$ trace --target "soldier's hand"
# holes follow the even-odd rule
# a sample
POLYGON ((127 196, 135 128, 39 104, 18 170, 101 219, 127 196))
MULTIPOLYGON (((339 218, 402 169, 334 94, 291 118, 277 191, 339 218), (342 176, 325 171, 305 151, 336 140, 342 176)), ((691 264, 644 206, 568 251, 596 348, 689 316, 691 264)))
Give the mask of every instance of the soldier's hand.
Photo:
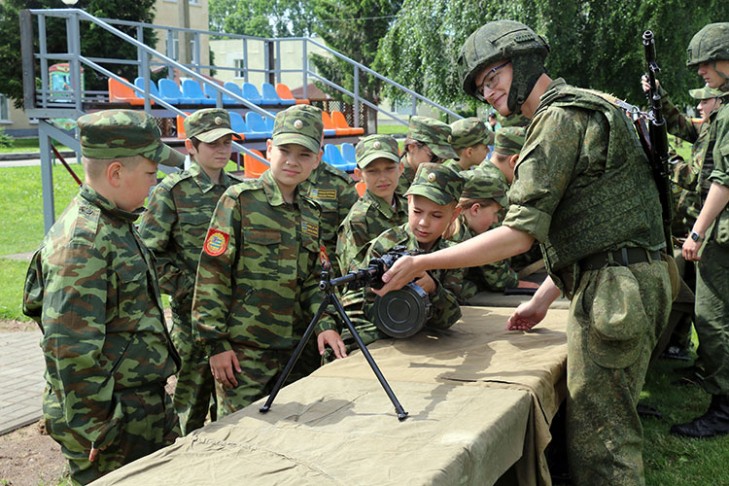
POLYGON ((417 276, 423 273, 424 270, 418 268, 417 261, 418 257, 410 256, 403 256, 397 260, 393 266, 382 275, 382 281, 386 284, 379 290, 372 289, 374 293, 380 296, 385 296, 388 292, 402 288, 410 282, 417 276))
POLYGON ((687 238, 684 242, 682 248, 682 254, 683 258, 687 261, 698 261, 701 259, 699 253, 702 245, 702 241, 695 241, 691 238, 687 238))
POLYGON ((219 382, 224 388, 232 388, 236 387, 238 383, 234 373, 239 373, 242 371, 238 360, 234 350, 230 350, 210 356, 210 365, 212 374, 215 380, 219 382))
POLYGON ((543 320, 546 315, 547 309, 543 309, 537 305, 536 301, 532 299, 519 305, 515 312, 509 317, 508 322, 507 329, 512 330, 516 330, 529 331, 540 322, 543 320))
POLYGON ((338 332, 334 330, 326 330, 317 335, 317 342, 320 355, 324 355, 327 344, 332 350, 336 358, 339 359, 347 357, 346 347, 338 332))
POLYGON ((99 449, 97 448, 92 447, 90 450, 88 458, 89 462, 95 462, 97 458, 99 453, 99 449))

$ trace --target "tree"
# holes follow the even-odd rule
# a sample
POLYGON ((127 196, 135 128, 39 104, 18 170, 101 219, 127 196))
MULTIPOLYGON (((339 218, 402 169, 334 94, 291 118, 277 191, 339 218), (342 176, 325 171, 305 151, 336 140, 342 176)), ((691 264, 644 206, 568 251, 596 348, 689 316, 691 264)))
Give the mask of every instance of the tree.
MULTIPOLYGON (((22 73, 19 68, 22 64, 21 59, 19 13, 23 9, 39 9, 59 7, 58 0, 5 0, 0 3, 0 30, 3 34, 0 44, 0 91, 14 100, 17 107, 21 107, 23 102, 22 73)), ((80 0, 76 6, 97 17, 151 23, 154 18, 154 8, 155 0, 138 0, 131 2, 124 0, 80 0)), ((129 44, 120 42, 118 38, 102 29, 82 23, 81 28, 81 52, 93 52, 95 58, 109 58, 136 59, 136 48, 129 44)), ((67 52, 65 25, 64 19, 49 19, 46 28, 46 39, 48 52, 60 53, 67 52)), ((87 69, 85 73, 87 89, 106 90, 106 77, 87 69)), ((111 65, 106 68, 119 72, 123 76, 130 78, 136 76, 136 66, 122 67, 118 65, 111 65)), ((118 29, 135 38, 136 32, 134 27, 117 26, 118 29)), ((155 42, 154 36, 149 32, 145 32, 145 43, 153 46, 155 42)))
POLYGON ((210 29, 227 33, 268 38, 275 37, 291 37, 308 36, 312 33, 313 19, 309 2, 296 0, 209 0, 209 7, 210 29))
POLYGON ((722 10, 718 0, 710 0, 703 3, 687 3, 681 0, 618 0, 611 2, 598 2, 590 0, 515 0, 511 2, 483 2, 472 0, 406 0, 392 28, 382 41, 376 63, 377 69, 404 85, 439 102, 447 104, 474 103, 462 93, 457 67, 458 54, 465 38, 487 21, 508 18, 523 22, 548 39, 551 48, 546 67, 553 76, 563 76, 572 84, 606 91, 637 104, 643 103, 644 98, 639 86, 639 77, 645 70, 641 37, 645 29, 653 30, 656 36, 657 57, 662 69, 660 79, 675 101, 689 102, 687 90, 702 85, 694 73, 685 68, 685 50, 692 35, 715 18, 715 13, 722 10))
MULTIPOLYGON (((372 67, 377 53, 379 42, 386 34, 402 5, 402 0, 313 0, 312 3, 316 21, 315 31, 328 46, 366 67, 372 67)), ((337 58, 319 56, 315 55, 313 59, 320 75, 334 83, 352 91, 354 90, 354 70, 350 64, 337 58)), ((381 80, 361 72, 359 88, 360 94, 376 105, 380 102, 381 80)), ((335 98, 343 99, 342 93, 325 86, 321 86, 335 98)))

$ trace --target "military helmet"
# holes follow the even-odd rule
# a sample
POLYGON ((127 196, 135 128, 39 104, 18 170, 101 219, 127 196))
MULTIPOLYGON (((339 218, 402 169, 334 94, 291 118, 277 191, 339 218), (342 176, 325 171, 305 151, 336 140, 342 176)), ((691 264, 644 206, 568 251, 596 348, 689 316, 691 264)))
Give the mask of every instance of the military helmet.
POLYGON ((699 32, 694 35, 689 44, 687 51, 687 66, 691 68, 695 67, 702 63, 720 60, 729 60, 729 22, 722 22, 705 25, 699 32))
POLYGON ((485 67, 500 60, 511 60, 515 57, 527 55, 536 55, 543 62, 549 52, 549 46, 545 39, 537 34, 530 28, 522 23, 510 20, 501 20, 487 23, 470 35, 464 44, 460 52, 458 63, 463 89, 467 94, 483 101, 483 93, 478 93, 475 84, 476 75, 485 67))

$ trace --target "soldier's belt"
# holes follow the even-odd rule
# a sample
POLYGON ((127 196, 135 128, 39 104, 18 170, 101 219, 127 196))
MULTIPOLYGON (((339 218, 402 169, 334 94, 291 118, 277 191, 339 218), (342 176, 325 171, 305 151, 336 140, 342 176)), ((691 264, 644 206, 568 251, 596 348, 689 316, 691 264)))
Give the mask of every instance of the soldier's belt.
POLYGON ((659 250, 651 251, 641 248, 632 247, 630 248, 623 248, 618 250, 602 252, 591 255, 579 261, 579 266, 582 271, 596 270, 608 266, 627 266, 638 263, 657 261, 661 259, 659 250))

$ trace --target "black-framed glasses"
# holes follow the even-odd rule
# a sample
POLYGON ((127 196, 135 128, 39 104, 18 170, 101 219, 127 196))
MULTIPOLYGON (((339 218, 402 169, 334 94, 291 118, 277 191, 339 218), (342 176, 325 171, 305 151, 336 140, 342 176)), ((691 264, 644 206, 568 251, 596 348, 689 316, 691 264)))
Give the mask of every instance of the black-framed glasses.
POLYGON ((506 61, 506 62, 489 70, 486 75, 483 79, 481 85, 477 86, 478 93, 482 94, 485 88, 492 90, 498 84, 499 78, 499 71, 511 63, 511 61, 506 61))

